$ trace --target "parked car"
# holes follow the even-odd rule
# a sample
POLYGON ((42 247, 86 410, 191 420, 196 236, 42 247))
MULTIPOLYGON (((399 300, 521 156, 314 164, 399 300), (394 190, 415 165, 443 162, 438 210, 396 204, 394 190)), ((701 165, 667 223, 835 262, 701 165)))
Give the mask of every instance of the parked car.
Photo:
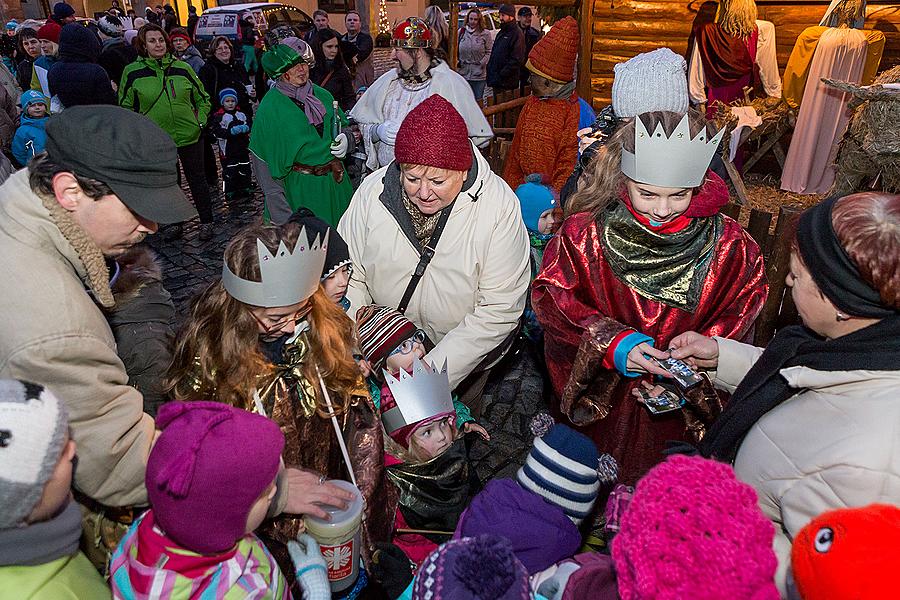
POLYGON ((254 3, 223 5, 208 9, 199 17, 195 34, 195 41, 203 50, 216 36, 224 36, 237 43, 241 42, 241 30, 239 22, 246 16, 250 16, 255 25, 256 33, 262 37, 270 30, 286 25, 301 34, 313 28, 313 20, 305 12, 293 6, 279 3, 261 3, 254 3))

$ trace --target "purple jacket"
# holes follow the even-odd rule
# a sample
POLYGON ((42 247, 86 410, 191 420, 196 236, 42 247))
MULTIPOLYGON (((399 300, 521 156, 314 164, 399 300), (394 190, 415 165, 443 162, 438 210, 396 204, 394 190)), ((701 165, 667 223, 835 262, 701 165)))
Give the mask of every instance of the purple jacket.
POLYGON ((493 534, 505 537, 511 541, 516 556, 531 574, 541 571, 562 560, 572 557, 580 548, 582 540, 579 530, 560 508, 551 504, 538 495, 521 487, 516 481, 509 479, 496 479, 488 482, 484 489, 474 499, 459 519, 454 538, 484 534, 493 534))

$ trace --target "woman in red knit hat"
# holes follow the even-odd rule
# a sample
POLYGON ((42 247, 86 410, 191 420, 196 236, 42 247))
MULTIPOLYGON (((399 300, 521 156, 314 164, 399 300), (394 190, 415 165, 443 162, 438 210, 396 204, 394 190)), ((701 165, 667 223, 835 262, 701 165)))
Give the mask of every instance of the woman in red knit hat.
POLYGON ((397 132, 394 162, 364 180, 337 228, 347 242, 355 268, 347 292, 352 316, 362 306, 373 304, 397 308, 426 332, 433 346, 424 360, 441 366, 447 360, 450 384, 467 406, 480 397, 490 367, 506 352, 513 338, 524 306, 529 277, 529 243, 516 196, 493 171, 469 139, 465 121, 449 101, 433 94, 409 113, 397 132))
POLYGON ((525 66, 529 70, 533 95, 528 98, 519 117, 515 133, 504 168, 503 177, 513 190, 524 183, 526 175, 540 173, 554 193, 559 194, 576 163, 578 152, 577 131, 592 124, 596 117, 592 109, 575 91, 575 64, 580 36, 577 22, 571 17, 567 17, 554 24, 548 33, 532 48, 525 66))

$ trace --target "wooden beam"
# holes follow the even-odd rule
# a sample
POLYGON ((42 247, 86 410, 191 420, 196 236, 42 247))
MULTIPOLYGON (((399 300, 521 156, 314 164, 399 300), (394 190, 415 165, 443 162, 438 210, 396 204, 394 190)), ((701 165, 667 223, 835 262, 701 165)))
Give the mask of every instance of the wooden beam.
POLYGON ((450 2, 450 12, 449 65, 451 69, 456 70, 458 62, 458 26, 459 6, 459 2, 450 2))
POLYGON ((524 105, 529 96, 523 96, 506 102, 502 102, 485 107, 482 112, 487 117, 507 111, 524 105))
POLYGON ((590 14, 592 15, 593 0, 581 0, 581 4, 579 24, 580 34, 580 44, 577 74, 577 91, 579 96, 591 104, 593 95, 591 83, 591 65, 592 61, 591 52, 591 46, 593 37, 590 14))

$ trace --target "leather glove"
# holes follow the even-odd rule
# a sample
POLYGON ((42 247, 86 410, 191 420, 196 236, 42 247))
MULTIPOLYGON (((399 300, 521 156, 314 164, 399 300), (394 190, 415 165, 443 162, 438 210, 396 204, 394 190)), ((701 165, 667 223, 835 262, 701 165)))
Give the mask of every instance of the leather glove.
POLYGON ((399 124, 392 122, 384 122, 375 127, 375 135, 377 139, 374 141, 380 141, 389 145, 395 145, 397 133, 399 129, 399 124))
POLYGON ((331 153, 335 158, 342 159, 346 156, 349 148, 349 139, 347 133, 340 133, 334 140, 331 145, 330 150, 331 153))
POLYGON ((296 541, 288 541, 288 551, 294 565, 297 579, 300 585, 305 600, 331 600, 331 591, 328 579, 326 562, 321 553, 318 542, 309 534, 303 533, 298 536, 296 541))
POLYGON ((409 558, 398 546, 390 543, 375 543, 376 550, 373 555, 369 571, 374 579, 379 582, 387 595, 392 599, 398 598, 406 589, 413 579, 412 568, 409 558))

